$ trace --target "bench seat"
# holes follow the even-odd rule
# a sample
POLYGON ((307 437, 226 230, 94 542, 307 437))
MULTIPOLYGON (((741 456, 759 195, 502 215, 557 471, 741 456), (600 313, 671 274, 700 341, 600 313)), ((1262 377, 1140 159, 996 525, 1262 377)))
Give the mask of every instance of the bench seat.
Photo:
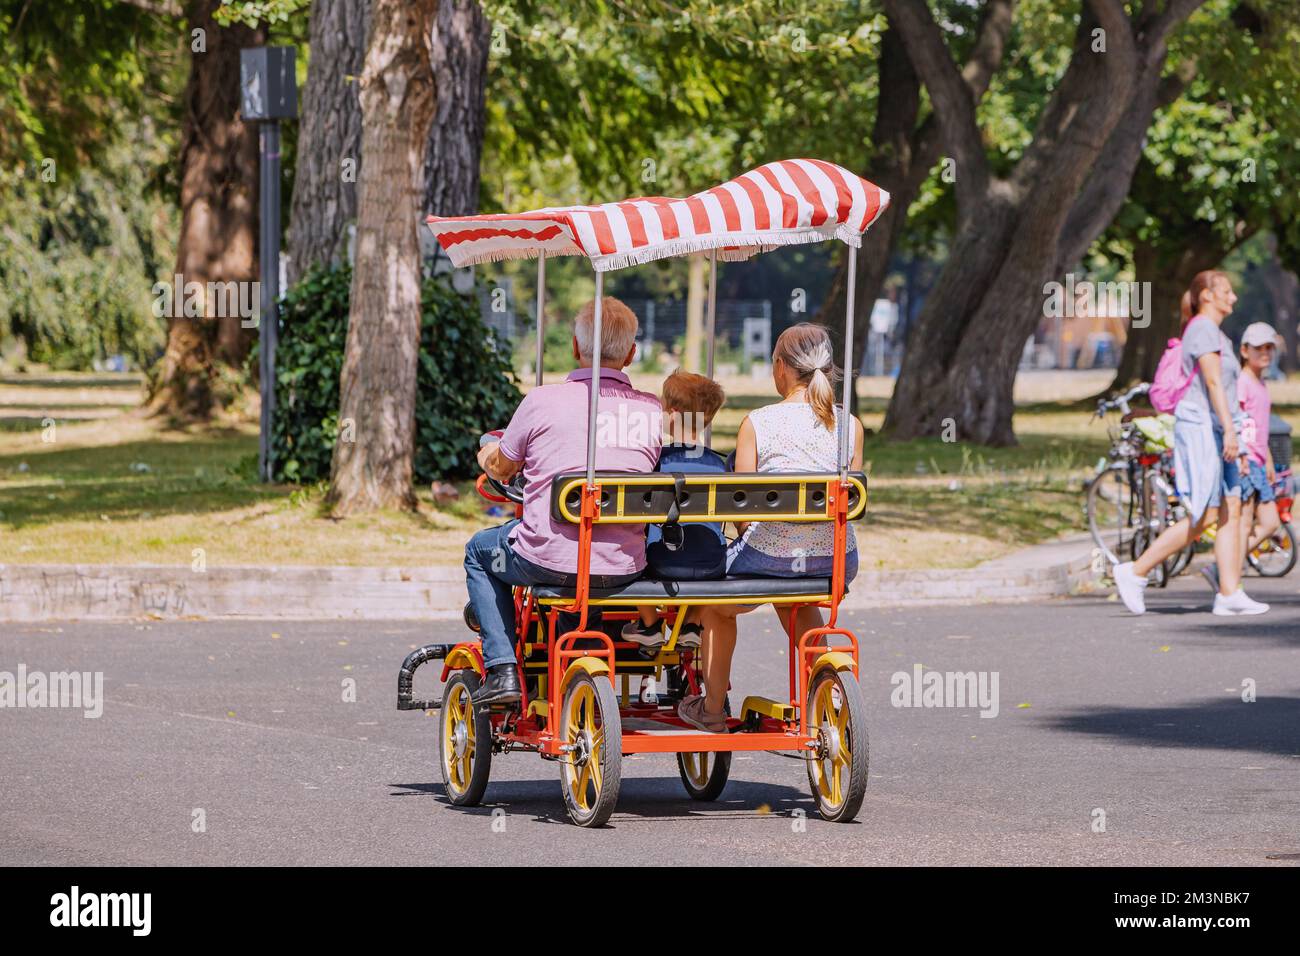
MULTIPOLYGON (((642 578, 620 588, 590 590, 591 604, 688 604, 704 601, 743 603, 740 599, 758 599, 762 602, 800 603, 813 599, 829 600, 832 580, 828 577, 756 577, 731 577, 715 580, 693 581, 677 581, 642 578)), ((572 601, 575 595, 574 588, 539 585, 533 588, 534 594, 544 605, 572 601)))

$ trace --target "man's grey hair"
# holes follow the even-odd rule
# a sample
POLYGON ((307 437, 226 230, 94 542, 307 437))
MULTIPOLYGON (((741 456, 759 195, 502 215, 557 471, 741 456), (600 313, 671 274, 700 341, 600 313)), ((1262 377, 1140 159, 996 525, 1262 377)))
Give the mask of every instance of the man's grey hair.
MULTIPOLYGON (((621 363, 633 348, 639 327, 638 316, 628 307, 615 297, 603 297, 602 302, 602 332, 601 361, 621 363)), ((594 312, 595 304, 594 299, 581 309, 575 319, 574 333, 581 358, 586 361, 591 361, 593 356, 594 312)))

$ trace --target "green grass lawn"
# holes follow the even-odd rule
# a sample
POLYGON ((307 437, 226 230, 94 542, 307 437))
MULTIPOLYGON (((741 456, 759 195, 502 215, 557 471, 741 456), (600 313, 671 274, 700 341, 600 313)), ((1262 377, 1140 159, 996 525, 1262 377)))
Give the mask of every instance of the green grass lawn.
MULTIPOLYGON (((417 513, 386 512, 344 520, 333 519, 323 508, 324 487, 265 486, 255 481, 256 425, 247 422, 178 431, 119 409, 124 397, 120 380, 104 386, 107 412, 85 397, 89 385, 48 389, 50 415, 24 416, 23 424, 0 428, 0 563, 191 563, 200 548, 208 565, 281 564, 395 565, 459 564, 464 541, 475 529, 499 522, 467 481, 460 484, 461 499, 450 506, 437 506, 423 488, 417 513), (39 423, 51 415, 56 423, 52 434, 39 423), (66 410, 75 407, 89 417, 79 420, 66 410)), ((961 567, 1083 527, 1081 484, 1108 445, 1104 423, 1091 422, 1085 406, 1038 405, 1024 408, 1015 418, 1020 445, 996 450, 930 439, 896 444, 870 435, 865 456, 870 479, 868 516, 856 527, 866 566, 880 568, 961 567)), ((771 399, 739 394, 715 422, 714 445, 729 451, 743 412, 771 399)), ((6 420, 6 399, 20 388, 24 405, 31 405, 32 383, 0 382, 0 421, 6 420)), ((862 415, 868 428, 879 428, 884 403, 867 398, 862 415)), ((1283 413, 1295 420, 1300 406, 1283 406, 1283 413)))

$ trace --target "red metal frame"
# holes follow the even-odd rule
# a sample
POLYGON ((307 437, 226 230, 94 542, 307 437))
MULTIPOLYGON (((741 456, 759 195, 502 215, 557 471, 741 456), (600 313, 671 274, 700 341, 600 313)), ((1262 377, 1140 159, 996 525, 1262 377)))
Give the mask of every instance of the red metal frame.
MULTIPOLYGON (((858 676, 859 645, 855 634, 837 625, 838 609, 845 591, 847 520, 850 485, 836 478, 827 482, 827 515, 834 523, 831 601, 790 604, 789 703, 798 716, 797 724, 768 717, 759 718, 757 731, 709 734, 698 732, 679 718, 673 708, 643 704, 637 699, 620 708, 620 718, 632 717, 687 731, 680 734, 648 732, 624 728, 622 749, 626 753, 660 753, 742 751, 805 751, 817 737, 809 732, 805 703, 815 661, 824 653, 841 652, 852 657, 854 677, 858 676), (828 624, 794 635, 798 611, 804 607, 826 608, 830 611, 828 624)), ((616 650, 636 647, 629 642, 615 642, 605 632, 589 629, 591 545, 594 527, 600 518, 600 483, 582 489, 575 598, 572 606, 541 609, 529 588, 515 588, 516 652, 522 692, 521 715, 508 726, 505 713, 492 713, 493 728, 501 742, 553 756, 560 755, 560 716, 563 700, 561 681, 570 663, 581 658, 596 658, 604 662, 612 685, 617 678, 616 650), (547 652, 547 711, 544 722, 529 712, 525 663, 527 645, 545 644, 547 652), (559 612, 579 614, 578 628, 557 635, 559 612), (545 621, 541 642, 534 640, 538 622, 545 621), (576 647, 580 641, 598 641, 597 647, 576 647)), ((691 693, 699 693, 699 668, 693 654, 685 650, 679 658, 691 693)), ((477 641, 461 644, 482 667, 481 649, 477 641)), ((604 614, 606 620, 633 620, 636 612, 614 611, 604 614)), ((485 489, 480 477, 477 490, 490 501, 506 501, 485 489)), ((734 716, 727 721, 732 731, 743 722, 734 716)), ((670 621, 685 608, 668 609, 670 621)), ((450 670, 444 665, 443 681, 450 670)))

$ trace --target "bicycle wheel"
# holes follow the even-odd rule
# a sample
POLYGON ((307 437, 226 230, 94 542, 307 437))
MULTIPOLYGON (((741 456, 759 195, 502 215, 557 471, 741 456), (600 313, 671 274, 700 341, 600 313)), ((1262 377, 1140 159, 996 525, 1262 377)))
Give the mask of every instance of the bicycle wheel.
POLYGON ((1282 577, 1293 569, 1297 560, 1295 535, 1290 523, 1284 523, 1277 531, 1247 555, 1248 563, 1263 577, 1282 577))
MULTIPOLYGON (((1169 490, 1157 469, 1148 469, 1143 476, 1143 524, 1146 537, 1145 547, 1149 547, 1170 526, 1169 490)), ((1172 570, 1177 555, 1170 555, 1153 570, 1153 581, 1157 587, 1165 588, 1173 575, 1172 570)))
MULTIPOLYGON (((1193 542, 1179 551, 1169 559, 1169 569, 1168 573, 1171 578, 1177 576, 1186 570, 1195 554, 1195 543, 1193 542)), ((1176 497, 1171 500, 1168 521, 1170 525, 1176 524, 1187 517, 1186 510, 1176 497)))
POLYGON ((1129 560, 1134 533, 1135 503, 1132 487, 1126 473, 1117 468, 1109 468, 1096 476, 1087 488, 1086 511, 1088 527, 1094 542, 1113 564, 1129 560))
POLYGON ((1189 545, 1178 552, 1169 560, 1173 563, 1169 572, 1170 577, 1175 577, 1183 573, 1189 565, 1195 553, 1195 545, 1189 545))

